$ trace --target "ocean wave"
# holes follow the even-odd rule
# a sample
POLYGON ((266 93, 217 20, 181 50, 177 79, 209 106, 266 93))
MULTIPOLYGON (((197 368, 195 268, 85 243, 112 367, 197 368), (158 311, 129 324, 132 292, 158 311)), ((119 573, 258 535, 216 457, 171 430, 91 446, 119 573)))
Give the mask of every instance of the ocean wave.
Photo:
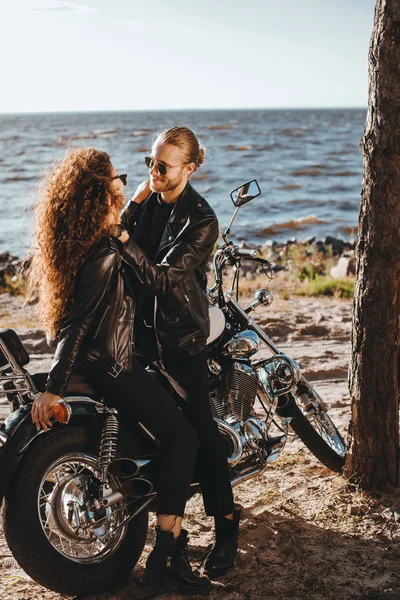
POLYGON ((289 129, 291 128, 287 128, 273 132, 286 137, 289 137, 300 138, 304 137, 304 133, 303 133, 301 128, 295 128, 289 129))
POLYGON ((300 217, 299 219, 295 219, 285 222, 275 224, 262 229, 262 233, 268 235, 276 235, 285 231, 294 231, 306 229, 310 225, 314 225, 325 224, 326 222, 318 218, 314 215, 307 215, 309 216, 300 217))
POLYGON ((344 171, 329 173, 327 175, 340 177, 347 176, 358 176, 358 173, 347 170, 344 170, 344 171))
POLYGON ((341 201, 343 202, 339 202, 337 205, 340 210, 347 211, 352 211, 357 210, 359 206, 359 202, 341 201))
POLYGON ((98 137, 113 135, 117 133, 117 130, 115 129, 105 130, 100 129, 96 130, 93 130, 93 135, 94 135, 98 137))
POLYGON ((141 131, 135 131, 130 133, 130 136, 133 137, 142 137, 150 135, 150 131, 148 130, 143 130, 141 131))
POLYGON ((301 169, 293 172, 292 175, 297 177, 298 176, 319 176, 321 173, 321 168, 317 167, 315 168, 311 168, 301 169))
MULTIPOLYGON (((351 192, 353 191, 353 187, 351 186, 339 185, 335 185, 333 186, 329 186, 329 189, 328 187, 329 192, 333 191, 338 192, 351 192)), ((360 182, 360 186, 361 188, 361 184, 360 182)))
POLYGON ((200 181, 202 181, 207 179, 210 177, 210 173, 204 172, 200 172, 202 173, 195 173, 195 174, 191 176, 191 180, 200 181))
POLYGON ((312 199, 293 199, 289 201, 288 204, 293 205, 300 206, 309 205, 311 206, 314 202, 312 199))
POLYGON ((250 145, 236 146, 232 144, 230 144, 226 146, 226 150, 233 151, 247 151, 251 149, 253 147, 250 145))
POLYGON ((16 176, 7 177, 3 179, 3 182, 10 182, 27 181, 31 181, 37 179, 37 176, 20 176, 16 175, 16 176))
POLYGON ((234 125, 230 125, 224 124, 226 125, 220 124, 222 125, 212 125, 206 126, 206 129, 211 130, 219 131, 220 130, 227 130, 234 129, 235 127, 234 125))
POLYGON ((91 133, 87 134, 79 134, 67 136, 60 136, 59 140, 59 144, 66 145, 72 141, 83 140, 92 139, 96 139, 97 137, 95 134, 91 133))
POLYGON ((273 143, 265 145, 258 147, 258 150, 261 151, 268 151, 282 148, 282 144, 278 142, 273 142, 273 143))
POLYGON ((301 185, 297 184, 286 184, 282 186, 278 189, 287 190, 292 190, 297 189, 301 187, 301 185))

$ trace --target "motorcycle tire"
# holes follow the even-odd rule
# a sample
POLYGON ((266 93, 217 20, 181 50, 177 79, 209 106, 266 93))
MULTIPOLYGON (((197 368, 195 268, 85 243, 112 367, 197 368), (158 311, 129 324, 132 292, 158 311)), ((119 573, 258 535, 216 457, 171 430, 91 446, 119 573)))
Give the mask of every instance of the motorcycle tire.
POLYGON ((297 404, 295 398, 290 393, 288 403, 283 407, 277 409, 277 413, 281 416, 291 416, 290 426, 306 446, 319 461, 332 471, 340 473, 344 465, 344 443, 340 434, 332 422, 331 423, 335 431, 335 437, 339 445, 343 445, 343 451, 340 453, 333 448, 322 436, 313 425, 310 420, 311 416, 307 416, 297 404))
POLYGON ((34 580, 45 587, 61 594, 76 596, 86 596, 102 592, 121 585, 127 578, 139 559, 144 547, 148 528, 148 511, 144 509, 128 523, 116 546, 114 551, 100 558, 98 562, 79 562, 69 559, 55 548, 44 531, 40 515, 40 487, 44 488, 47 481, 41 486, 44 477, 50 465, 62 461, 62 457, 81 455, 96 461, 98 450, 98 431, 95 437, 84 427, 68 427, 64 429, 56 429, 39 436, 27 451, 13 477, 6 495, 3 510, 4 533, 9 547, 20 566, 34 580))

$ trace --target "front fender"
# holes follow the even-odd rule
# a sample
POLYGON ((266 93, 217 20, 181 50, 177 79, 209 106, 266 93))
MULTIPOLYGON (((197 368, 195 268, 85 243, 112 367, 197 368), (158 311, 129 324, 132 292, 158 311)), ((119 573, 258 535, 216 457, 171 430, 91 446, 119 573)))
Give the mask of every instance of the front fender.
MULTIPOLYGON (((1 432, 7 436, 6 442, 0 448, 0 505, 2 501, 12 476, 25 452, 34 440, 41 435, 45 435, 44 430, 37 431, 36 427, 31 418, 31 409, 32 405, 28 404, 19 408, 7 417, 1 430, 1 432)), ((52 428, 63 428, 72 425, 81 425, 86 423, 90 420, 98 417, 98 412, 96 406, 103 406, 87 397, 75 397, 71 398, 65 398, 71 406, 72 414, 69 423, 65 425, 56 422, 52 428)))

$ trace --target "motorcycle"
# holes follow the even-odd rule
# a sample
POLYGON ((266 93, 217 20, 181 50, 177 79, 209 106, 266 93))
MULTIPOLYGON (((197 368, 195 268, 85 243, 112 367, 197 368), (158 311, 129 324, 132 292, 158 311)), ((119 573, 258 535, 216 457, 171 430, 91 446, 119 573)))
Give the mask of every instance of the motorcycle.
MULTIPOLYGON (((0 499, 6 540, 13 555, 29 576, 45 587, 66 595, 85 595, 98 593, 120 584, 126 579, 142 554, 148 529, 148 512, 154 508, 160 459, 160 445, 151 431, 100 396, 91 383, 75 372, 71 378, 66 396, 55 406, 52 428, 47 432, 37 431, 31 419, 31 404, 44 385, 46 374, 31 375, 26 368, 30 359, 17 334, 12 329, 0 329, 0 390, 10 402, 12 410, 0 427, 0 499)), ((207 345, 211 410, 225 444, 233 486, 261 472, 281 455, 291 431, 295 432, 314 455, 330 469, 339 473, 344 463, 345 445, 342 437, 328 414, 328 408, 309 382, 302 376, 299 365, 288 356, 282 353, 250 315, 259 305, 270 306, 274 297, 268 289, 258 289, 253 302, 244 309, 239 302, 239 283, 242 260, 253 261, 270 277, 272 265, 255 250, 241 248, 228 240, 232 224, 240 207, 261 194, 256 179, 242 185, 230 194, 236 209, 213 259, 215 282, 207 291, 210 305, 210 334, 207 345), (234 274, 228 290, 223 290, 227 271, 234 274), (271 355, 262 359, 256 356, 262 347, 271 355)), ((180 402, 184 401, 184 392, 174 381, 170 381, 171 393, 180 402)), ((195 473, 190 496, 199 490, 195 473)), ((160 373, 150 368, 153 375, 160 378, 160 373)))

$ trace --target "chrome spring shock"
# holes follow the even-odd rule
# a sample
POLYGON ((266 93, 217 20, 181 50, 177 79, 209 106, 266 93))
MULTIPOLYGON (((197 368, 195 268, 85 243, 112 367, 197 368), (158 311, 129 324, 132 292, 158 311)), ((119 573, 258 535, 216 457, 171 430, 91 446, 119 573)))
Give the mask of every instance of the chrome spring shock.
POLYGON ((99 462, 101 469, 101 483, 106 485, 108 477, 108 472, 107 470, 110 463, 116 458, 119 427, 118 412, 116 409, 108 409, 105 415, 105 422, 102 430, 99 454, 99 462))

